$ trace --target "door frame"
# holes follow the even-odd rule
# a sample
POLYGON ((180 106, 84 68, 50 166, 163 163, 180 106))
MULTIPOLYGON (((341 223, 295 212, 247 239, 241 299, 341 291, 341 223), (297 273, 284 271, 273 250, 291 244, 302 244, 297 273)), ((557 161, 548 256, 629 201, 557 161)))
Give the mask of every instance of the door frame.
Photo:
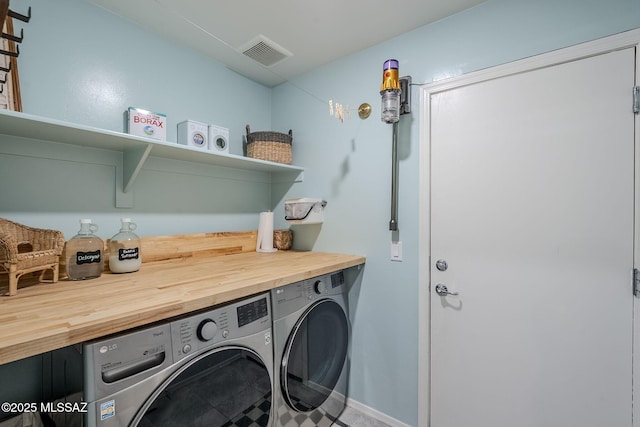
MULTIPOLYGON (((418 426, 429 427, 430 405, 430 303, 431 298, 430 285, 430 226, 431 222, 430 213, 430 153, 431 149, 430 128, 430 98, 432 94, 480 82, 534 70, 631 47, 636 47, 636 67, 635 84, 640 86, 640 28, 622 33, 497 66, 444 80, 431 83, 420 86, 419 151, 419 189, 418 260, 419 309, 418 372, 418 426)), ((636 231, 640 223, 640 195, 636 194, 634 198, 634 268, 640 266, 640 234, 636 231)), ((640 331, 640 299, 634 301, 633 326, 633 337, 640 331)), ((640 150, 635 148, 635 187, 637 193, 640 188, 640 150)), ((640 339, 633 339, 633 367, 640 367, 640 339)), ((640 369, 634 369, 633 394, 640 402, 640 369)), ((633 406, 633 427, 640 427, 640 403, 633 406)), ((640 139, 640 115, 635 114, 635 147, 640 139)), ((629 87, 629 103, 630 109, 632 104, 632 88, 629 87)), ((630 293, 632 271, 629 275, 630 293)))

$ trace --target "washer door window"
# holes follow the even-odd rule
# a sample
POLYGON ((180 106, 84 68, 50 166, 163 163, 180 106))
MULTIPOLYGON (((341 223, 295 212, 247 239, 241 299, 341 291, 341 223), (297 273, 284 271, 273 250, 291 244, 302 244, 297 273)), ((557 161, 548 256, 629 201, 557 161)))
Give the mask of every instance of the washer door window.
POLYGON ((299 319, 290 336, 283 357, 281 369, 281 385, 285 399, 290 407, 301 412, 311 411, 319 407, 330 395, 338 382, 346 361, 348 345, 348 321, 345 313, 341 306, 332 300, 324 300, 314 305, 299 319))
POLYGON ((142 408, 131 426, 149 427, 166 426, 230 426, 241 425, 268 426, 271 407, 271 378, 262 360, 256 353, 240 348, 227 347, 205 353, 185 365, 161 385, 142 408))

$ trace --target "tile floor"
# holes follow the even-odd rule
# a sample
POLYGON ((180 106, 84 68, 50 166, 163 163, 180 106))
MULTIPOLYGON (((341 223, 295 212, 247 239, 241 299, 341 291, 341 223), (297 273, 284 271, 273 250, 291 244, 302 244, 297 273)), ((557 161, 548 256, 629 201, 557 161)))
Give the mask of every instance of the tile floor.
MULTIPOLYGON (((219 425, 226 427, 257 427, 266 425, 271 399, 270 384, 263 381, 264 375, 263 368, 246 357, 241 357, 224 367, 224 370, 217 375, 201 375, 208 370, 195 365, 180 375, 187 377, 185 381, 176 380, 176 386, 167 388, 157 400, 157 404, 150 408, 140 424, 141 427, 181 427, 185 425, 207 426, 213 420, 219 425), (242 371, 242 377, 254 378, 246 388, 229 379, 239 376, 242 371), (191 404, 177 406, 169 403, 174 400, 185 401, 191 404), (245 408, 248 396, 251 402, 256 402, 251 408, 245 408), (243 396, 243 399, 234 399, 238 396, 243 396), (200 415, 194 421, 194 414, 200 415), (240 389, 232 389, 232 387, 243 387, 240 389), (190 387, 184 387, 185 383, 190 387)), ((347 407, 334 425, 338 427, 390 427, 388 424, 378 421, 351 407, 347 407)))
POLYGON ((372 418, 361 412, 349 407, 348 406, 340 417, 335 423, 336 426, 345 427, 390 427, 388 424, 372 418))

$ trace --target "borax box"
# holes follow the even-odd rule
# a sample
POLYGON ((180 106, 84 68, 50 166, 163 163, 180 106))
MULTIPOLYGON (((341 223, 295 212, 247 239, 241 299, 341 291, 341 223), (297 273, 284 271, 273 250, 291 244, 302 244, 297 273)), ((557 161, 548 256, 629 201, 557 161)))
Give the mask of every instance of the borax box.
POLYGON ((162 141, 166 141, 166 115, 152 112, 140 108, 130 107, 128 109, 128 133, 133 135, 156 139, 162 141))

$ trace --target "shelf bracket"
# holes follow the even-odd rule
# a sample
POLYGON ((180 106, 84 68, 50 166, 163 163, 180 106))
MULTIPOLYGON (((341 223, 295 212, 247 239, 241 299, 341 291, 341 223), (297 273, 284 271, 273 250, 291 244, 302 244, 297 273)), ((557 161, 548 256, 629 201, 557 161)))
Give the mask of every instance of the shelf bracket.
POLYGON ((149 154, 153 146, 149 144, 143 147, 126 150, 123 154, 123 192, 127 193, 131 190, 136 178, 149 154))
POLYGON ((282 172, 272 172, 272 183, 300 182, 304 182, 304 171, 286 171, 282 172))

